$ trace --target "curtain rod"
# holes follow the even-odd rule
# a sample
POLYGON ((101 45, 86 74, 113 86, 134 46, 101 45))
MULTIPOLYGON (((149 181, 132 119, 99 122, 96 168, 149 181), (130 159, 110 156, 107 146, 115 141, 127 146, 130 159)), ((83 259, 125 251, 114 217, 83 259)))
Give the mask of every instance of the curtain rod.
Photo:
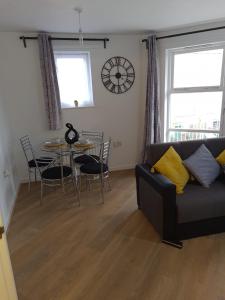
MULTIPOLYGON (((104 46, 105 49, 106 47, 107 42, 109 42, 109 38, 83 38, 84 41, 90 41, 103 42, 104 46)), ((27 46, 26 40, 37 40, 38 38, 39 37, 24 36, 20 36, 20 40, 24 41, 23 42, 24 48, 28 47, 27 46)), ((78 41, 81 39, 77 38, 65 38, 53 37, 49 37, 50 40, 73 41, 78 41)))
MULTIPOLYGON (((217 27, 205 29, 193 31, 186 32, 174 34, 162 36, 160 37, 156 37, 157 40, 169 38, 182 36, 194 34, 205 32, 213 31, 218 30, 225 29, 225 26, 219 26, 221 27, 217 27)), ((147 39, 143 39, 142 42, 147 42, 147 39)))

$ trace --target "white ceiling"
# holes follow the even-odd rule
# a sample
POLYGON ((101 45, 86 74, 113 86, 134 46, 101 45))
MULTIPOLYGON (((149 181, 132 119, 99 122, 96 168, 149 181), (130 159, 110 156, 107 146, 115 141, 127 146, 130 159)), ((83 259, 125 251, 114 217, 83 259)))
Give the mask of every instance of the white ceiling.
POLYGON ((52 32, 72 32, 77 31, 77 16, 73 10, 73 8, 78 6, 83 8, 82 19, 82 27, 84 32, 95 33, 110 33, 135 32, 153 30, 157 31, 197 24, 204 22, 211 22, 225 19, 225 0, 125 0, 0 0, 0 31, 37 31, 42 30, 52 32))

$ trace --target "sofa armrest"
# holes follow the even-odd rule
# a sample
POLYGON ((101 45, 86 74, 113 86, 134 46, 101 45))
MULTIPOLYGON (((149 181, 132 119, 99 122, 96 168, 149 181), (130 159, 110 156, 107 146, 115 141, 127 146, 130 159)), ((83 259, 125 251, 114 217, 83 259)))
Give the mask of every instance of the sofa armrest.
POLYGON ((142 210, 147 217, 155 228, 159 233, 163 239, 170 240, 175 240, 176 232, 177 213, 176 202, 176 186, 168 179, 164 176, 159 174, 155 174, 150 173, 149 166, 145 164, 141 165, 137 165, 135 171, 136 175, 137 193, 137 200, 138 208, 142 210))
POLYGON ((149 172, 150 168, 148 165, 144 164, 141 165, 137 165, 135 170, 136 178, 137 178, 140 176, 146 180, 157 192, 163 196, 168 195, 167 193, 169 192, 176 195, 176 187, 169 179, 162 175, 157 173, 151 173, 150 170, 149 172))

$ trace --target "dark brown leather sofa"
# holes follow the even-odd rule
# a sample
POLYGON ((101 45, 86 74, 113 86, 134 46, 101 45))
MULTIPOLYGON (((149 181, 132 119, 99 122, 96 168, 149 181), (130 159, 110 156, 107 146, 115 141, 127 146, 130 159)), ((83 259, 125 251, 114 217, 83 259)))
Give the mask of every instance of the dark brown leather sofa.
POLYGON ((176 193, 175 185, 167 178, 157 173, 151 174, 150 169, 160 158, 170 146, 173 146, 183 160, 187 158, 196 151, 199 146, 204 143, 216 158, 225 148, 225 138, 218 138, 214 139, 201 140, 170 143, 154 144, 148 147, 148 158, 145 164, 136 166, 137 200, 138 208, 141 209, 146 216, 160 235, 162 241, 180 248, 182 248, 182 240, 194 237, 216 233, 225 232, 225 176, 223 171, 216 181, 211 184, 210 188, 205 188, 195 181, 188 183, 184 190, 184 194, 178 195, 176 193))

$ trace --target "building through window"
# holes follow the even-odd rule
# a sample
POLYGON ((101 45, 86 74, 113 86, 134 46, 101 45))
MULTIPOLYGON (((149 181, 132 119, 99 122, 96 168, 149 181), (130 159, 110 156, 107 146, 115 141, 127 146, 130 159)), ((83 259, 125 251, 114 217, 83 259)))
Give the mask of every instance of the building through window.
POLYGON ((166 93, 165 136, 165 141, 174 141, 200 139, 218 137, 222 131, 223 123, 223 100, 225 95, 224 62, 224 51, 225 45, 219 45, 217 46, 206 46, 168 50, 167 55, 166 93))

